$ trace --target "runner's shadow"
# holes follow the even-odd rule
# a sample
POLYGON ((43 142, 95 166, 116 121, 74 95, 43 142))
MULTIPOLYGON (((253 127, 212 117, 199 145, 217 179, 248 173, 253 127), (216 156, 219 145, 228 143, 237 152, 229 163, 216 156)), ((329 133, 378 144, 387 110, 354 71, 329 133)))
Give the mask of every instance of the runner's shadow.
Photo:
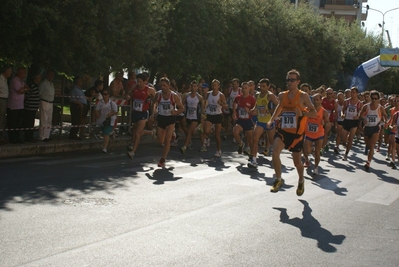
POLYGON ((211 159, 207 159, 202 162, 210 167, 215 168, 215 171, 223 171, 225 169, 229 169, 230 167, 231 166, 226 166, 224 162, 221 159, 217 158, 213 158, 211 159))
POLYGON ((144 174, 151 180, 154 180, 153 184, 156 185, 161 185, 166 183, 164 182, 173 182, 182 179, 182 177, 174 177, 174 174, 170 171, 174 169, 172 168, 164 168, 160 169, 157 169, 154 171, 152 175, 148 173, 144 174))
POLYGON ((312 184, 313 184, 323 189, 329 190, 333 191, 336 195, 342 196, 346 196, 347 191, 348 192, 347 188, 342 188, 338 187, 338 184, 342 182, 341 181, 336 179, 325 177, 319 177, 316 179, 312 179, 312 184))
POLYGON ((337 248, 330 244, 334 244, 341 245, 346 237, 347 236, 341 235, 334 235, 329 231, 321 226, 318 220, 312 216, 312 210, 310 207, 308 202, 304 200, 299 200, 304 206, 302 214, 303 218, 301 219, 297 217, 290 219, 285 208, 272 208, 280 211, 280 222, 291 225, 298 228, 301 232, 301 235, 304 237, 316 240, 318 248, 325 252, 332 253, 337 251, 337 248))
POLYGON ((236 168, 241 174, 250 176, 250 178, 256 180, 261 181, 265 181, 267 185, 267 183, 265 173, 259 173, 258 169, 246 167, 245 165, 241 163, 240 165, 236 167, 236 168))
POLYGON ((355 172, 357 169, 351 165, 348 166, 348 164, 351 164, 347 161, 343 161, 342 159, 337 159, 329 157, 328 162, 332 167, 339 169, 344 169, 349 172, 355 172))

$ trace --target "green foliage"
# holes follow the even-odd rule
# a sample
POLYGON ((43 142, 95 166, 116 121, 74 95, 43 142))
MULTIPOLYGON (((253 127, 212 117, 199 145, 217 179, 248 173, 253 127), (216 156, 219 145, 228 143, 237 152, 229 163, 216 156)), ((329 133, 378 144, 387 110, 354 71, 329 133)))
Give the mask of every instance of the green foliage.
MULTIPOLYGON (((166 73, 172 77, 186 79, 199 76, 223 80, 235 77, 245 80, 267 77, 279 86, 284 86, 284 79, 287 71, 293 68, 298 69, 302 75, 302 81, 317 86, 324 84, 340 89, 349 87, 350 77, 360 64, 378 55, 379 49, 383 44, 380 37, 366 35, 357 24, 350 24, 342 20, 328 19, 321 17, 308 4, 300 4, 297 10, 289 1, 279 0, 88 0, 3 0, 0 21, 0 60, 44 68, 52 68, 67 75, 85 72, 94 76, 123 68, 134 68, 145 67, 153 72, 166 73)), ((388 91, 398 87, 398 71, 391 71, 370 80, 372 86, 384 86, 388 91)))

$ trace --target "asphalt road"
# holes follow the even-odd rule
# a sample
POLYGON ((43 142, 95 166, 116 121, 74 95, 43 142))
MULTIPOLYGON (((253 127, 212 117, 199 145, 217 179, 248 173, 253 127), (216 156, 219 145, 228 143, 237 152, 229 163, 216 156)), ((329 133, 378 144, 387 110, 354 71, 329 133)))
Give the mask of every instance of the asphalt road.
POLYGON ((286 184, 278 193, 270 193, 270 187, 274 180, 270 157, 259 156, 259 170, 248 169, 246 157, 237 154, 235 144, 224 140, 221 159, 214 158, 215 148, 201 153, 197 148, 188 150, 183 157, 176 147, 171 150, 165 170, 157 167, 161 148, 154 144, 143 146, 133 160, 128 159, 123 148, 114 149, 108 154, 92 151, 0 160, 0 266, 231 266, 399 266, 399 171, 390 169, 382 154, 377 153, 370 174, 363 170, 365 156, 361 152, 362 146, 354 146, 355 153, 351 153, 347 162, 330 152, 322 158, 320 176, 312 176, 310 167, 306 174, 305 194, 301 197, 296 196, 297 175, 289 153, 284 152, 281 156, 284 165, 283 174, 286 184))

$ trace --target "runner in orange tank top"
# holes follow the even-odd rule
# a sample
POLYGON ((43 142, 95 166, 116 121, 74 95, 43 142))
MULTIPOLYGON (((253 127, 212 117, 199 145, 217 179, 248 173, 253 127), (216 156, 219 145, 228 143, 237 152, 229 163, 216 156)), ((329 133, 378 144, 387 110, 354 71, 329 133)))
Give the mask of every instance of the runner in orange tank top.
POLYGON ((313 118, 308 118, 307 125, 305 132, 305 137, 303 153, 305 158, 305 162, 304 167, 310 167, 310 162, 308 156, 311 152, 311 147, 312 143, 315 143, 315 152, 314 156, 315 159, 313 175, 319 175, 318 166, 320 161, 321 151, 323 145, 324 139, 325 134, 329 133, 324 129, 329 129, 330 124, 329 115, 327 111, 321 105, 322 101, 321 94, 314 94, 313 97, 313 101, 315 108, 317 112, 317 116, 313 118))
POLYGON ((275 169, 276 179, 271 189, 271 192, 277 192, 284 183, 284 181, 281 177, 281 165, 280 154, 284 148, 292 152, 293 161, 299 175, 298 187, 296 191, 297 195, 300 196, 304 193, 304 169, 301 158, 304 134, 307 117, 313 117, 317 115, 316 111, 312 103, 308 94, 299 90, 298 86, 300 83, 300 73, 296 70, 290 70, 287 74, 286 78, 287 86, 287 91, 280 93, 279 98, 279 104, 276 108, 268 124, 269 128, 277 116, 281 116, 281 121, 277 128, 273 146, 273 155, 272 159, 274 168, 275 169))

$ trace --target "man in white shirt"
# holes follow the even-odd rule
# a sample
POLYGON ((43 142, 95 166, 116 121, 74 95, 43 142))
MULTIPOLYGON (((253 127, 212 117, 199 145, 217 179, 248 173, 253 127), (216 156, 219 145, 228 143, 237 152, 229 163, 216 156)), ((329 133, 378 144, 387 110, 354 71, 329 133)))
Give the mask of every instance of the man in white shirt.
POLYGON ((4 129, 6 117, 6 109, 7 101, 9 93, 9 89, 7 81, 7 79, 11 76, 12 72, 12 66, 7 64, 2 67, 0 77, 0 131, 1 129, 2 133, 0 136, 0 145, 4 145, 6 143, 3 138, 4 134, 4 129))
POLYGON ((55 91, 53 81, 55 73, 53 70, 48 70, 46 74, 46 78, 42 81, 39 87, 40 105, 39 104, 40 116, 40 120, 39 139, 46 142, 51 140, 50 137, 51 128, 52 124, 53 106, 55 91))

